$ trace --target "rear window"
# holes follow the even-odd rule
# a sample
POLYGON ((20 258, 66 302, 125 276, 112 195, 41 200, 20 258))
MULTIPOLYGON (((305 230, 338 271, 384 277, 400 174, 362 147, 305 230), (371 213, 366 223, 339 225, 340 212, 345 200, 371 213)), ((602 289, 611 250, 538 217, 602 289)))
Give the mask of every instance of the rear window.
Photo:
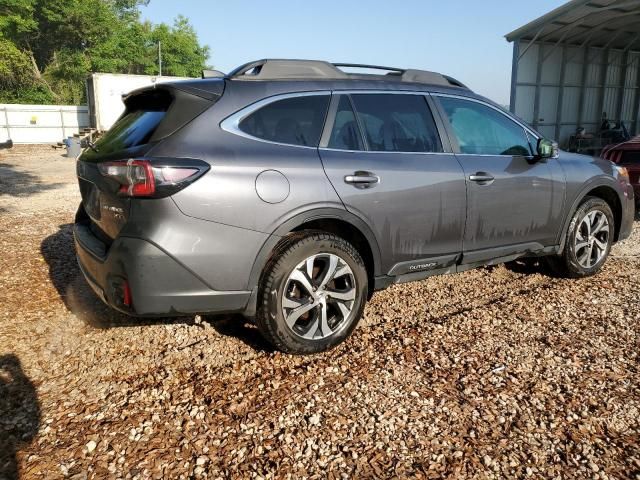
POLYGON ((240 122, 239 129, 249 135, 266 140, 286 144, 306 146, 317 146, 320 138, 329 101, 329 95, 312 95, 288 98, 273 102, 259 109, 240 122))
POLYGON ((125 113, 100 139, 95 145, 99 155, 105 155, 138 146, 148 143, 158 126, 164 118, 172 100, 171 96, 167 91, 156 90, 152 92, 147 92, 128 99, 125 113))

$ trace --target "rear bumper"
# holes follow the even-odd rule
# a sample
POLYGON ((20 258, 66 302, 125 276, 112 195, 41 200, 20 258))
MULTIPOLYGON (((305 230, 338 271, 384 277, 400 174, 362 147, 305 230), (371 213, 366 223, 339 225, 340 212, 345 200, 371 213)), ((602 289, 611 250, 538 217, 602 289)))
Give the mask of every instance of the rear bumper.
POLYGON ((198 276, 156 245, 148 241, 130 237, 119 237, 107 250, 104 245, 90 230, 86 224, 80 222, 74 225, 74 236, 77 258, 80 268, 91 287, 106 304, 126 314, 141 316, 158 316, 203 313, 224 313, 244 311, 251 295, 251 291, 216 291, 211 289, 198 276), (131 307, 124 305, 122 293, 124 282, 127 282, 131 293, 131 307))

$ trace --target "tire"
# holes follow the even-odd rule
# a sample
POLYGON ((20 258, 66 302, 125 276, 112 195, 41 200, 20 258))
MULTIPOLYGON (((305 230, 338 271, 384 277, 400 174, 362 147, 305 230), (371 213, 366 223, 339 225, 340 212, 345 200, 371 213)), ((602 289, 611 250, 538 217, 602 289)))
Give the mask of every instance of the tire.
POLYGON ((552 272, 559 276, 569 278, 580 278, 590 276, 599 272, 606 261, 613 243, 615 228, 614 218, 610 206, 603 200, 596 197, 585 197, 572 217, 566 236, 565 245, 563 251, 560 255, 546 258, 552 272), (607 223, 591 236, 590 232, 599 226, 600 219, 604 217, 607 223), (588 231, 585 222, 590 223, 588 231), (590 221, 587 216, 593 216, 590 221), (591 244, 591 250, 589 250, 589 244, 591 244))
POLYGON ((368 278, 364 262, 357 251, 350 243, 338 236, 320 231, 304 231, 287 237, 277 246, 262 275, 258 295, 258 308, 256 314, 256 324, 263 336, 277 349, 287 353, 308 354, 325 351, 334 347, 346 339, 357 325, 362 315, 367 298, 368 278), (332 270, 336 276, 327 278, 332 270))

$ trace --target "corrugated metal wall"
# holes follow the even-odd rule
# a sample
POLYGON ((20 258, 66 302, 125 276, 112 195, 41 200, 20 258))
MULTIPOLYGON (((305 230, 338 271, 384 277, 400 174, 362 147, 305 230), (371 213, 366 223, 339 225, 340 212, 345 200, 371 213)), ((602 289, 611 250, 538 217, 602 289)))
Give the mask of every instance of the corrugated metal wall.
POLYGON ((513 89, 511 110, 536 128, 544 135, 559 142, 564 147, 579 125, 596 134, 602 122, 602 115, 605 111, 610 122, 622 120, 632 134, 637 132, 640 76, 640 52, 586 47, 560 46, 547 43, 535 43, 530 46, 526 41, 514 42, 514 59, 518 67, 514 68, 515 78, 511 80, 513 89))

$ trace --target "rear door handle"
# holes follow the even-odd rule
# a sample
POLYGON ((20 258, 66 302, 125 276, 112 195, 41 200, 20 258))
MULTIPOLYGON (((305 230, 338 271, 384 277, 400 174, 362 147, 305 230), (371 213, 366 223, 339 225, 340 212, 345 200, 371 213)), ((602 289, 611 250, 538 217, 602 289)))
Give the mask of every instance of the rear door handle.
POLYGON ((358 188, 368 188, 375 185, 380 182, 380 177, 370 172, 358 171, 351 175, 346 175, 344 178, 345 183, 351 184, 358 188))
POLYGON ((485 172, 478 172, 469 176, 469 180, 475 182, 482 184, 487 184, 492 182, 495 180, 493 176, 485 172))

